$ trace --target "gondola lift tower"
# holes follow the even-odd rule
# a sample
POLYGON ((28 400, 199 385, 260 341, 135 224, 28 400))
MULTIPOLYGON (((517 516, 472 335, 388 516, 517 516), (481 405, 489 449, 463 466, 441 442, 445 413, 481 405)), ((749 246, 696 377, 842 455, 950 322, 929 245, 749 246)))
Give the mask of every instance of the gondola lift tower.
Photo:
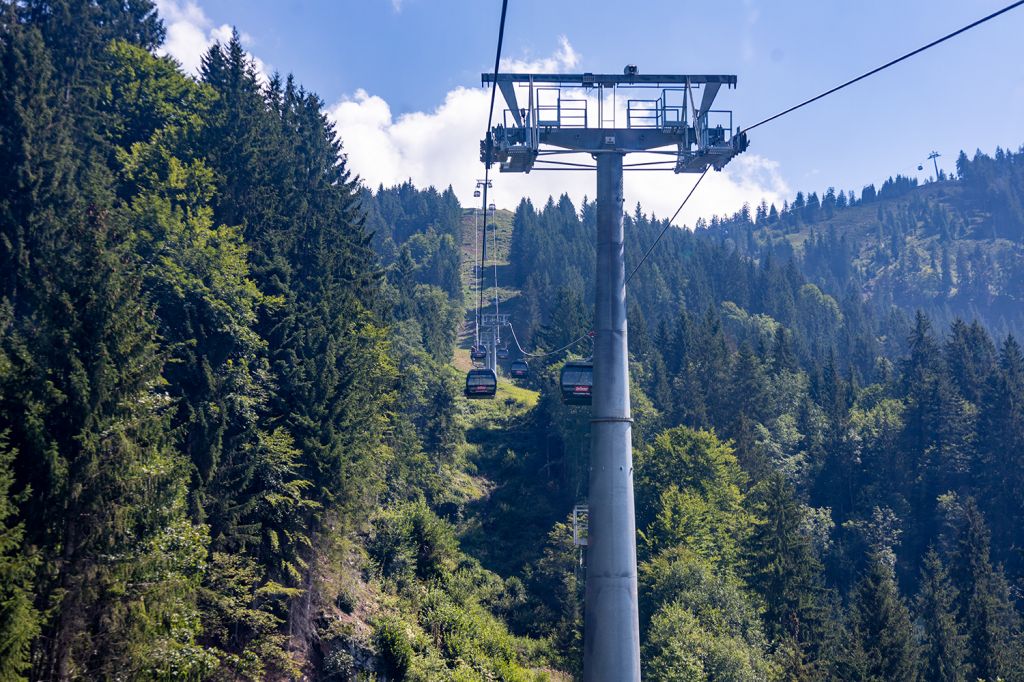
POLYGON ((626 313, 623 214, 623 170, 671 170, 677 173, 705 173, 709 167, 719 170, 747 147, 747 135, 733 128, 731 111, 711 109, 720 89, 736 87, 735 75, 643 75, 631 64, 621 74, 558 74, 486 73, 481 76, 485 87, 495 83, 507 105, 502 119, 481 142, 481 160, 489 166, 497 162, 501 172, 596 169, 597 178, 597 250, 590 465, 584 637, 584 680, 624 682, 640 679, 636 547, 626 313), (635 151, 656 155, 653 161, 624 165, 624 156, 635 151), (562 161, 566 154, 589 154, 597 164, 562 161))

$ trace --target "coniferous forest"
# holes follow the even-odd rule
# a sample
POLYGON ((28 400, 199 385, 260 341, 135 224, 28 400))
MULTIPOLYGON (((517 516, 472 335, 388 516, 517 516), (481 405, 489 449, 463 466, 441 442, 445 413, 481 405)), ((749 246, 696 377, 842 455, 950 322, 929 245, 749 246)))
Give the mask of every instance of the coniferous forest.
MULTIPOLYGON (((590 412, 562 404, 556 381, 563 360, 587 356, 586 344, 531 362, 528 379, 503 379, 493 402, 462 398, 476 291, 473 270, 475 207, 462 207, 451 188, 368 187, 346 166, 345 131, 333 128, 321 99, 290 76, 261 77, 237 36, 208 50, 196 77, 156 52, 166 35, 151 0, 1 0, 0 5, 0 680, 571 680, 580 678, 585 551, 574 543, 573 507, 586 501, 590 412)), ((642 650, 645 680, 1005 682, 1024 680, 1024 349, 1024 149, 960 155, 955 170, 923 185, 899 175, 877 188, 801 192, 783 207, 763 204, 667 234, 628 288, 642 650)), ((526 350, 556 350, 590 331, 594 283, 595 204, 562 198, 496 211, 491 224, 501 303, 526 350)), ((637 205, 625 218, 630 270, 666 224, 637 205)))

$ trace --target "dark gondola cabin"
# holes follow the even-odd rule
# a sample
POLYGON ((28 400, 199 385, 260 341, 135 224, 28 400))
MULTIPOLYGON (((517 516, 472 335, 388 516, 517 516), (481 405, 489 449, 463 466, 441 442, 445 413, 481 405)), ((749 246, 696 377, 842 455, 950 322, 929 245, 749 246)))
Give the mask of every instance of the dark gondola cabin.
POLYGON ((514 378, 525 378, 528 374, 528 364, 523 360, 516 360, 511 363, 509 373, 514 378))
POLYGON ((497 358, 503 360, 509 358, 510 354, 509 350, 506 348, 498 348, 496 352, 497 358))
POLYGON ((466 378, 465 397, 474 399, 491 398, 495 396, 497 385, 496 375, 492 370, 488 369, 477 368, 469 371, 466 378))
POLYGON ((487 357, 487 350, 485 346, 481 345, 479 346, 473 346, 470 351, 470 356, 473 361, 484 361, 487 357))
POLYGON ((570 405, 590 405, 592 396, 593 368, 592 362, 586 361, 568 361, 563 365, 560 375, 560 381, 563 403, 570 405))

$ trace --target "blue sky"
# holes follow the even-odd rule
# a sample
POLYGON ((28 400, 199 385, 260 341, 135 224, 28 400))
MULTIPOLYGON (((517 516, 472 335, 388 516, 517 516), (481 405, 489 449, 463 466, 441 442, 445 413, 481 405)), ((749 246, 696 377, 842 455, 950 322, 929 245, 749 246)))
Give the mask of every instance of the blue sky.
MULTIPOLYGON (((167 49, 188 67, 200 49, 234 25, 244 34, 248 48, 267 71, 290 72, 331 106, 353 166, 371 185, 410 177, 418 184, 453 184, 463 198, 472 192, 472 179, 481 173, 474 143, 482 135, 487 110, 478 75, 492 66, 500 4, 498 0, 296 0, 285 2, 221 0, 160 0, 171 31, 167 49)), ((735 0, 699 3, 663 0, 616 3, 593 0, 509 0, 504 57, 562 71, 619 72, 628 61, 648 73, 735 73, 740 87, 719 96, 718 105, 733 109, 737 124, 747 125, 1002 7, 1008 0, 785 1, 735 0)), ((943 154, 939 164, 951 168, 959 149, 1018 147, 1024 142, 1024 13, 1023 7, 831 97, 754 131, 748 159, 702 188, 686 221, 700 214, 733 210, 745 200, 782 200, 800 189, 857 188, 897 173, 912 174, 933 148, 943 154)), ((565 190, 578 199, 593 182, 583 174, 551 174, 495 178, 498 205, 512 206, 523 193, 536 199, 565 190)), ((627 205, 639 200, 662 215, 677 203, 692 180, 665 173, 627 182, 627 205)))

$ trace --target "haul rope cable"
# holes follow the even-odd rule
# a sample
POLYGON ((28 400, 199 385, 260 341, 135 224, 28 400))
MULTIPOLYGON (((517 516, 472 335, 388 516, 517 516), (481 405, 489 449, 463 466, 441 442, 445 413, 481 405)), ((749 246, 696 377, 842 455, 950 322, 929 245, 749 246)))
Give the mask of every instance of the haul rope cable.
MULTIPOLYGON (((787 109, 742 130, 747 132, 777 119, 869 77, 991 20, 1024 4, 1024 0, 1019 0, 1003 8, 910 52, 787 109)), ((662 238, 675 219, 691 197, 710 168, 710 165, 703 172, 654 242, 647 250, 644 255, 625 280, 624 284, 629 282, 662 238)), ((590 336, 589 332, 559 349, 547 353, 537 354, 527 353, 520 345, 513 329, 512 334, 518 348, 525 355, 531 357, 542 357, 564 351, 590 336)), ((492 110, 494 97, 494 88, 496 84, 492 84, 492 110)), ((504 9, 503 7, 502 24, 504 20, 504 9)))
POLYGON ((628 283, 656 246, 672 224, 675 219, 691 197, 711 167, 709 164, 701 174, 691 189, 673 215, 666 223, 660 234, 647 250, 641 259, 626 278, 623 285, 628 283))
MULTIPOLYGON (((741 132, 748 132, 760 126, 786 115, 886 69, 991 20, 1024 4, 1024 0, 1019 0, 1003 8, 927 44, 828 90, 746 128, 741 132)), ((646 252, 641 260, 626 279, 624 283, 628 283, 666 232, 668 228, 689 199, 709 168, 702 174, 653 244, 646 252)))
POLYGON ((540 353, 531 353, 524 350, 521 346, 515 333, 513 325, 509 324, 509 327, 516 345, 520 352, 525 356, 533 358, 540 358, 556 354, 564 351, 579 343, 579 342, 592 336, 593 332, 589 331, 560 348, 548 352, 540 353))
MULTIPOLYGON (((484 209, 483 233, 483 240, 486 241, 488 201, 487 194, 490 183, 489 178, 489 171, 491 164, 492 147, 491 130, 497 83, 497 75, 499 70, 508 0, 503 0, 499 26, 499 30, 494 68, 494 78, 492 82, 492 88, 486 133, 487 146, 486 147, 484 183, 482 196, 484 209)), ((483 289, 482 285, 484 266, 482 262, 479 276, 477 312, 478 320, 482 309, 483 289)), ((495 296, 497 297, 497 265, 495 261, 495 296)))
POLYGON ((748 132, 766 123, 770 122, 864 79, 963 33, 1016 8, 1024 4, 1024 0, 1019 0, 1003 8, 942 37, 861 75, 763 120, 745 129, 744 132, 748 132))

